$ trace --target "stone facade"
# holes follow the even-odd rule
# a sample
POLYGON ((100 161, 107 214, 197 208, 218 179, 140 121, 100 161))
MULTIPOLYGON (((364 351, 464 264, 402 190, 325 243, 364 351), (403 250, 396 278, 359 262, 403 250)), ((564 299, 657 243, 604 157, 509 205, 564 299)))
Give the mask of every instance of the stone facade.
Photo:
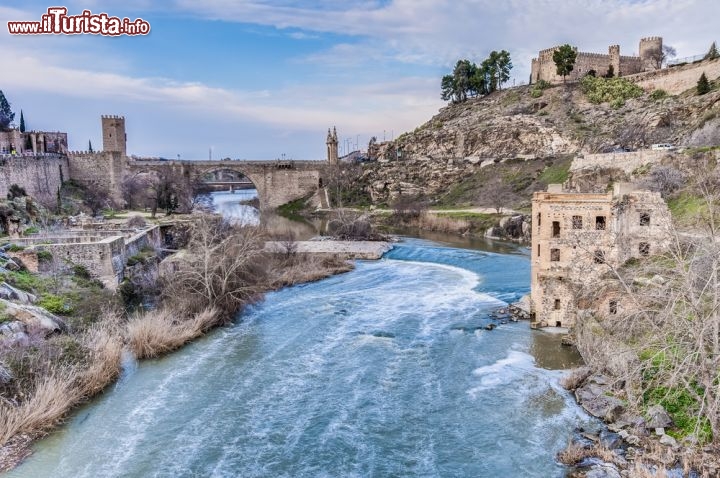
POLYGON ((23 133, 16 129, 6 131, 0 131, 0 155, 11 155, 40 154, 51 153, 64 154, 68 151, 67 133, 59 132, 44 132, 32 131, 23 133))
POLYGON ((0 197, 4 198, 7 194, 10 186, 14 184, 22 186, 29 195, 44 201, 50 200, 55 201, 57 192, 63 181, 70 178, 68 156, 45 154, 43 155, 26 155, 20 156, 14 155, 0 156, 0 197))
MULTIPOLYGON (((657 52, 662 51, 662 37, 649 37, 640 39, 639 56, 620 56, 620 45, 612 45, 608 47, 608 54, 580 52, 578 51, 573 71, 565 78, 571 81, 580 79, 592 70, 599 76, 606 74, 612 65, 615 76, 625 76, 657 69, 657 52)), ((560 83, 564 80, 556 71, 556 66, 553 60, 553 54, 560 46, 541 50, 537 58, 532 59, 530 84, 542 80, 552 83, 560 83)))
POLYGON ((336 129, 337 128, 333 127, 332 132, 328 128, 328 133, 326 141, 327 149, 327 160, 329 164, 338 164, 338 139, 336 129))
POLYGON ((711 81, 720 78, 720 59, 705 60, 694 63, 678 66, 674 66, 660 70, 629 76, 627 79, 636 83, 644 89, 649 90, 661 89, 671 94, 676 95, 695 87, 702 73, 705 73, 707 78, 711 81))
MULTIPOLYGON (((534 192, 532 204, 533 229, 531 251, 531 293, 533 325, 537 327, 552 326, 574 326, 580 310, 578 299, 581 289, 596 282, 613 267, 618 267, 629 259, 652 255, 668 246, 671 219, 668 208, 658 193, 637 190, 627 184, 616 184, 612 192, 597 194, 564 192, 561 185, 550 185, 547 192, 534 192)), ((608 314, 613 314, 623 307, 622 300, 612 300, 608 305, 608 314)))
POLYGON ((27 253, 41 249, 49 251, 55 258, 84 266, 93 276, 103 281, 106 286, 113 288, 123 279, 125 267, 129 258, 137 254, 144 248, 156 249, 162 246, 162 235, 159 226, 154 226, 139 232, 132 230, 72 231, 68 234, 60 234, 56 236, 42 236, 19 239, 13 239, 13 243, 28 247, 27 253))

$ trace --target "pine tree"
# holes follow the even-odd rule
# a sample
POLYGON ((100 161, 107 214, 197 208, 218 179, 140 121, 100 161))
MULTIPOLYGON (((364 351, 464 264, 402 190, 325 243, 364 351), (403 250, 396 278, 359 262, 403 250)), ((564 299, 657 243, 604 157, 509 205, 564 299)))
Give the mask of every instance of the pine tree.
POLYGON ((10 105, 1 89, 0 92, 0 129, 7 129, 10 125, 14 119, 15 115, 12 111, 10 105))
POLYGON ((92 153, 93 151, 94 153, 92 145, 91 140, 89 140, 88 145, 88 151, 92 153))
POLYGON ((697 83, 697 91, 698 95, 703 95, 709 92, 710 90, 710 85, 708 80, 704 72, 703 72, 699 79, 697 83))
POLYGON ((25 122, 24 117, 22 109, 21 112, 19 129, 21 133, 24 133, 26 130, 25 122))
POLYGON ((561 46, 553 52, 553 61, 556 66, 556 72, 563 77, 563 83, 565 82, 566 76, 573 71, 577 55, 576 51, 569 43, 561 46))
POLYGON ((720 53, 717 48, 716 43, 717 42, 713 42, 710 47, 710 48, 708 52, 703 59, 707 60, 711 60, 715 59, 720 58, 720 53))

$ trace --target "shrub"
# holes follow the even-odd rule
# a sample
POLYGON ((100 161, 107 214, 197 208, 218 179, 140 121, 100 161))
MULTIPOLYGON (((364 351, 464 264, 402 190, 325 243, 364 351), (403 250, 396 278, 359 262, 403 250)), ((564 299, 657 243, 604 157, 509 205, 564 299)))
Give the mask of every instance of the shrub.
POLYGON ((53 257, 52 253, 49 251, 42 249, 36 252, 38 260, 42 262, 48 262, 52 261, 53 257))
POLYGON ((607 78, 600 78, 589 76, 585 76, 580 82, 582 91, 587 97, 590 102, 597 104, 608 102, 614 109, 624 105, 626 100, 638 97, 642 95, 644 91, 641 87, 621 77, 607 78))
POLYGON ((657 101, 665 98, 668 97, 668 93, 665 90, 661 89, 656 89, 651 92, 649 96, 652 100, 656 100, 657 101))
POLYGON ((698 96, 699 95, 703 95, 709 92, 711 88, 707 77, 705 73, 703 72, 700 77, 697 83, 697 87, 696 87, 698 96))
POLYGON ((38 305, 43 308, 52 313, 60 315, 68 315, 74 312, 74 308, 72 302, 68 298, 59 296, 52 294, 44 294, 39 301, 38 305))

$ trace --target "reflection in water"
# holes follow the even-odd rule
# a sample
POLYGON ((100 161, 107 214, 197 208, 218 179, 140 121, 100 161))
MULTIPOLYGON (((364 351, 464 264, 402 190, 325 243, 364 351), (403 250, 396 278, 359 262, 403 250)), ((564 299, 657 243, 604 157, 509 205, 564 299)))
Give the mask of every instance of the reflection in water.
POLYGON ((535 359, 536 365, 542 368, 550 370, 564 370, 580 366, 584 364, 583 359, 575 347, 566 346, 561 344, 562 335, 540 330, 536 330, 532 332, 532 339, 529 352, 535 359))

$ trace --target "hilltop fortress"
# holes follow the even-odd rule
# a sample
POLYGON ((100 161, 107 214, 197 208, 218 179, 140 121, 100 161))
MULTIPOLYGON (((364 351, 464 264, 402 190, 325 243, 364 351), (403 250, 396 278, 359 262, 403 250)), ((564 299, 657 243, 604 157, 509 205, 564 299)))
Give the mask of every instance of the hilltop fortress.
MULTIPOLYGON (((597 76, 606 75, 612 66, 614 76, 626 76, 644 72, 650 72, 660 69, 661 63, 663 42, 661 37, 649 37, 640 39, 639 48, 639 56, 628 56, 620 55, 620 45, 609 45, 607 54, 598 53, 578 52, 576 47, 574 48, 577 53, 574 69, 566 78, 566 80, 578 80, 593 70, 597 76)), ((535 83, 542 80, 552 83, 559 83, 564 80, 556 71, 556 66, 553 60, 553 54, 560 46, 556 46, 548 49, 541 50, 537 58, 532 59, 530 83, 535 83)))

